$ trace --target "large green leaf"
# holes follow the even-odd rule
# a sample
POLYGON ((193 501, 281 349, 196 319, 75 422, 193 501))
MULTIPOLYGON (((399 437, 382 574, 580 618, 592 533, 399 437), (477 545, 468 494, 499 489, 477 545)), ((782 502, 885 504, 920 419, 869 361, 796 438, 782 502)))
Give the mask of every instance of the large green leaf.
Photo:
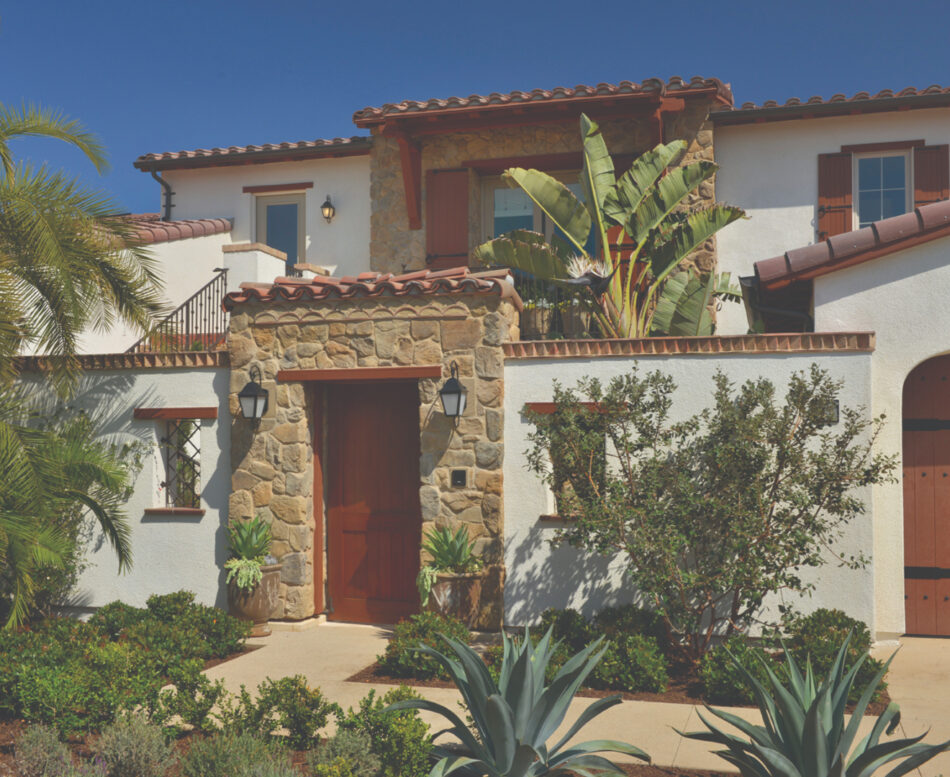
POLYGON ((713 279, 711 275, 703 278, 690 271, 680 271, 668 277, 662 288, 652 320, 651 334, 655 336, 688 336, 711 335, 713 327, 711 313, 708 306, 711 299, 713 279))
POLYGON ((583 149, 583 161, 580 179, 588 211, 597 231, 598 241, 606 245, 607 222, 603 208, 607 196, 614 191, 616 180, 613 163, 597 123, 582 114, 580 120, 583 149))
POLYGON ((587 242, 591 227, 591 218, 587 208, 564 183, 545 173, 535 169, 511 168, 506 170, 504 176, 507 181, 520 187, 566 236, 578 253, 585 253, 584 246, 587 242))
POLYGON ((667 218, 700 184, 714 175, 718 167, 714 162, 700 161, 685 166, 671 169, 654 184, 644 195, 636 209, 629 213, 624 225, 633 242, 639 245, 646 240, 652 230, 660 226, 667 218))
POLYGON ((684 141, 675 141, 668 144, 659 144, 636 159, 629 170, 618 179, 614 188, 604 199, 603 208, 606 215, 614 224, 625 225, 630 215, 637 210, 644 196, 664 173, 669 165, 685 151, 686 145, 684 141))
POLYGON ((648 244, 642 257, 650 262, 652 274, 659 283, 671 272, 695 249, 700 246, 722 228, 743 217, 744 211, 735 207, 721 204, 717 204, 706 208, 698 209, 688 214, 674 226, 661 244, 654 246, 648 244))
POLYGON ((486 242, 476 248, 473 255, 476 261, 484 265, 509 267, 520 270, 542 280, 563 280, 568 278, 567 263, 569 256, 563 247, 563 242, 553 241, 549 244, 541 234, 524 230, 517 230, 486 242))

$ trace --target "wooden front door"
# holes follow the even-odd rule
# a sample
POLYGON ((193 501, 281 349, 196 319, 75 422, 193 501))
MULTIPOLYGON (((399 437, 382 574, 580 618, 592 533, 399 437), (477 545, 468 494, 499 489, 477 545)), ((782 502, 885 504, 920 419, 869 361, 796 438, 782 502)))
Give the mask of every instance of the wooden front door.
POLYGON ((903 398, 903 465, 905 588, 905 629, 910 634, 950 636, 950 356, 942 356, 927 361, 913 370, 905 382, 903 398))
POLYGON ((419 602, 415 581, 420 566, 421 516, 419 502, 419 404, 417 382, 372 382, 328 386, 327 415, 327 486, 329 617, 334 620, 374 623, 392 623, 418 610, 419 602))

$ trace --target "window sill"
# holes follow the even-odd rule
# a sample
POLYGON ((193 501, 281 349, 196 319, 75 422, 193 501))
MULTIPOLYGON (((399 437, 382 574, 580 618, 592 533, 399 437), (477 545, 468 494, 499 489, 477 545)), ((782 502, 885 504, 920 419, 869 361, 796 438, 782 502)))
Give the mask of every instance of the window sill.
POLYGON ((168 507, 162 508, 147 508, 143 511, 145 515, 183 516, 203 516, 206 511, 202 508, 168 507))

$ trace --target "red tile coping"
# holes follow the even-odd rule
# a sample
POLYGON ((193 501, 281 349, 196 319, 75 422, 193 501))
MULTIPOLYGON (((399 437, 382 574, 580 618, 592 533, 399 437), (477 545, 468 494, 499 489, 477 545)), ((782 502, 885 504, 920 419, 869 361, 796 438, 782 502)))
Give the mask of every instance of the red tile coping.
POLYGON ((368 155, 372 145, 372 138, 364 136, 353 136, 271 144, 205 148, 172 152, 150 153, 139 156, 134 163, 135 168, 144 171, 252 164, 297 160, 311 158, 368 155))
MULTIPOLYGON (((228 351, 192 351, 161 353, 126 353, 81 355, 77 357, 79 368, 88 371, 101 370, 156 369, 211 368, 230 366, 228 351)), ((26 356, 17 358, 18 369, 22 372, 45 372, 51 370, 56 357, 38 356, 26 356)))
POLYGON ((874 351, 876 335, 872 332, 834 332, 830 333, 803 333, 694 337, 662 337, 634 339, 572 340, 539 340, 513 342, 502 345, 506 359, 539 359, 589 357, 634 356, 701 355, 723 355, 734 353, 864 352, 874 351))
POLYGON ((290 301, 321 301, 333 298, 349 299, 358 297, 439 295, 454 294, 478 294, 495 295, 509 299, 520 311, 522 303, 510 280, 507 269, 473 272, 467 267, 457 267, 439 271, 421 270, 400 275, 367 272, 341 278, 318 276, 309 279, 280 277, 272 284, 241 283, 240 291, 227 294, 222 305, 229 311, 237 305, 249 302, 290 301))
POLYGON ((170 221, 162 220, 158 213, 144 213, 142 214, 131 214, 125 217, 136 228, 136 235, 139 241, 144 244, 153 244, 209 235, 228 233, 232 228, 232 220, 222 218, 170 221))
POLYGON ((389 118, 424 113, 428 116, 453 111, 504 107, 505 106, 519 107, 530 104, 597 98, 620 98, 626 96, 679 96, 691 92, 712 92, 722 98, 722 102, 732 103, 732 94, 729 86, 714 78, 702 78, 697 76, 687 80, 677 76, 665 81, 657 78, 648 79, 641 82, 621 81, 617 84, 600 83, 594 86, 578 85, 573 88, 557 87, 549 90, 541 89, 503 93, 494 92, 487 95, 476 94, 465 97, 434 98, 423 101, 407 100, 396 103, 387 103, 380 107, 368 107, 356 112, 352 119, 358 127, 365 128, 380 124, 389 118))
POLYGON ((886 89, 873 94, 863 91, 849 97, 840 93, 828 97, 814 96, 803 101, 795 96, 781 103, 771 99, 760 105, 747 101, 738 107, 715 110, 711 113, 712 120, 718 125, 727 125, 826 116, 945 106, 950 104, 950 87, 932 85, 922 89, 908 87, 896 92, 886 89))
POLYGON ((218 419, 218 407, 145 407, 133 409, 133 418, 139 420, 166 420, 189 419, 218 419))
POLYGON ((950 236, 950 199, 914 208, 912 212, 879 221, 865 228, 833 236, 825 241, 788 251, 783 255, 756 262, 754 266, 756 275, 761 285, 768 289, 780 288, 795 281, 811 279, 868 261, 895 253, 929 241, 950 236))

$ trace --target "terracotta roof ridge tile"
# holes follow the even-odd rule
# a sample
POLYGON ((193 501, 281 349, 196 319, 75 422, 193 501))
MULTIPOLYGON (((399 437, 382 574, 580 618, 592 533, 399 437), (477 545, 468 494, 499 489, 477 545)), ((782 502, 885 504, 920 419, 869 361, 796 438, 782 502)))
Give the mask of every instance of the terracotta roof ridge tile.
POLYGON ((614 84, 600 82, 596 86, 580 85, 572 87, 557 86, 550 89, 535 88, 529 91, 515 90, 506 93, 492 92, 486 95, 474 94, 464 97, 455 96, 417 100, 408 99, 397 102, 386 103, 378 107, 366 107, 354 113, 353 119, 359 127, 361 122, 372 122, 388 116, 397 116, 417 113, 520 103, 571 99, 583 97, 617 95, 656 92, 713 89, 731 102, 732 97, 730 87, 718 79, 695 76, 687 80, 677 75, 665 81, 658 78, 650 78, 638 83, 626 79, 614 84))
POLYGON ((896 91, 886 88, 873 93, 866 91, 858 91, 849 97, 842 93, 835 93, 829 97, 813 96, 804 101, 797 97, 791 97, 782 102, 773 99, 765 100, 760 104, 750 101, 737 105, 715 109, 713 113, 721 116, 740 111, 752 111, 778 109, 786 108, 791 109, 809 106, 839 103, 861 103, 874 100, 893 100, 909 98, 923 98, 938 95, 950 95, 950 88, 936 84, 923 88, 908 86, 896 91))
POLYGON ((142 214, 126 214, 122 218, 134 227, 137 239, 144 245, 166 242, 170 242, 182 239, 225 233, 231 231, 233 225, 231 220, 223 218, 189 219, 165 221, 156 213, 144 213, 142 214))
POLYGON ((868 227, 836 235, 827 240, 787 251, 782 255, 759 261, 754 264, 755 276, 766 287, 780 287, 792 282, 817 277, 867 261, 889 255, 924 242, 950 236, 950 199, 919 206, 907 213, 874 222, 868 227))

